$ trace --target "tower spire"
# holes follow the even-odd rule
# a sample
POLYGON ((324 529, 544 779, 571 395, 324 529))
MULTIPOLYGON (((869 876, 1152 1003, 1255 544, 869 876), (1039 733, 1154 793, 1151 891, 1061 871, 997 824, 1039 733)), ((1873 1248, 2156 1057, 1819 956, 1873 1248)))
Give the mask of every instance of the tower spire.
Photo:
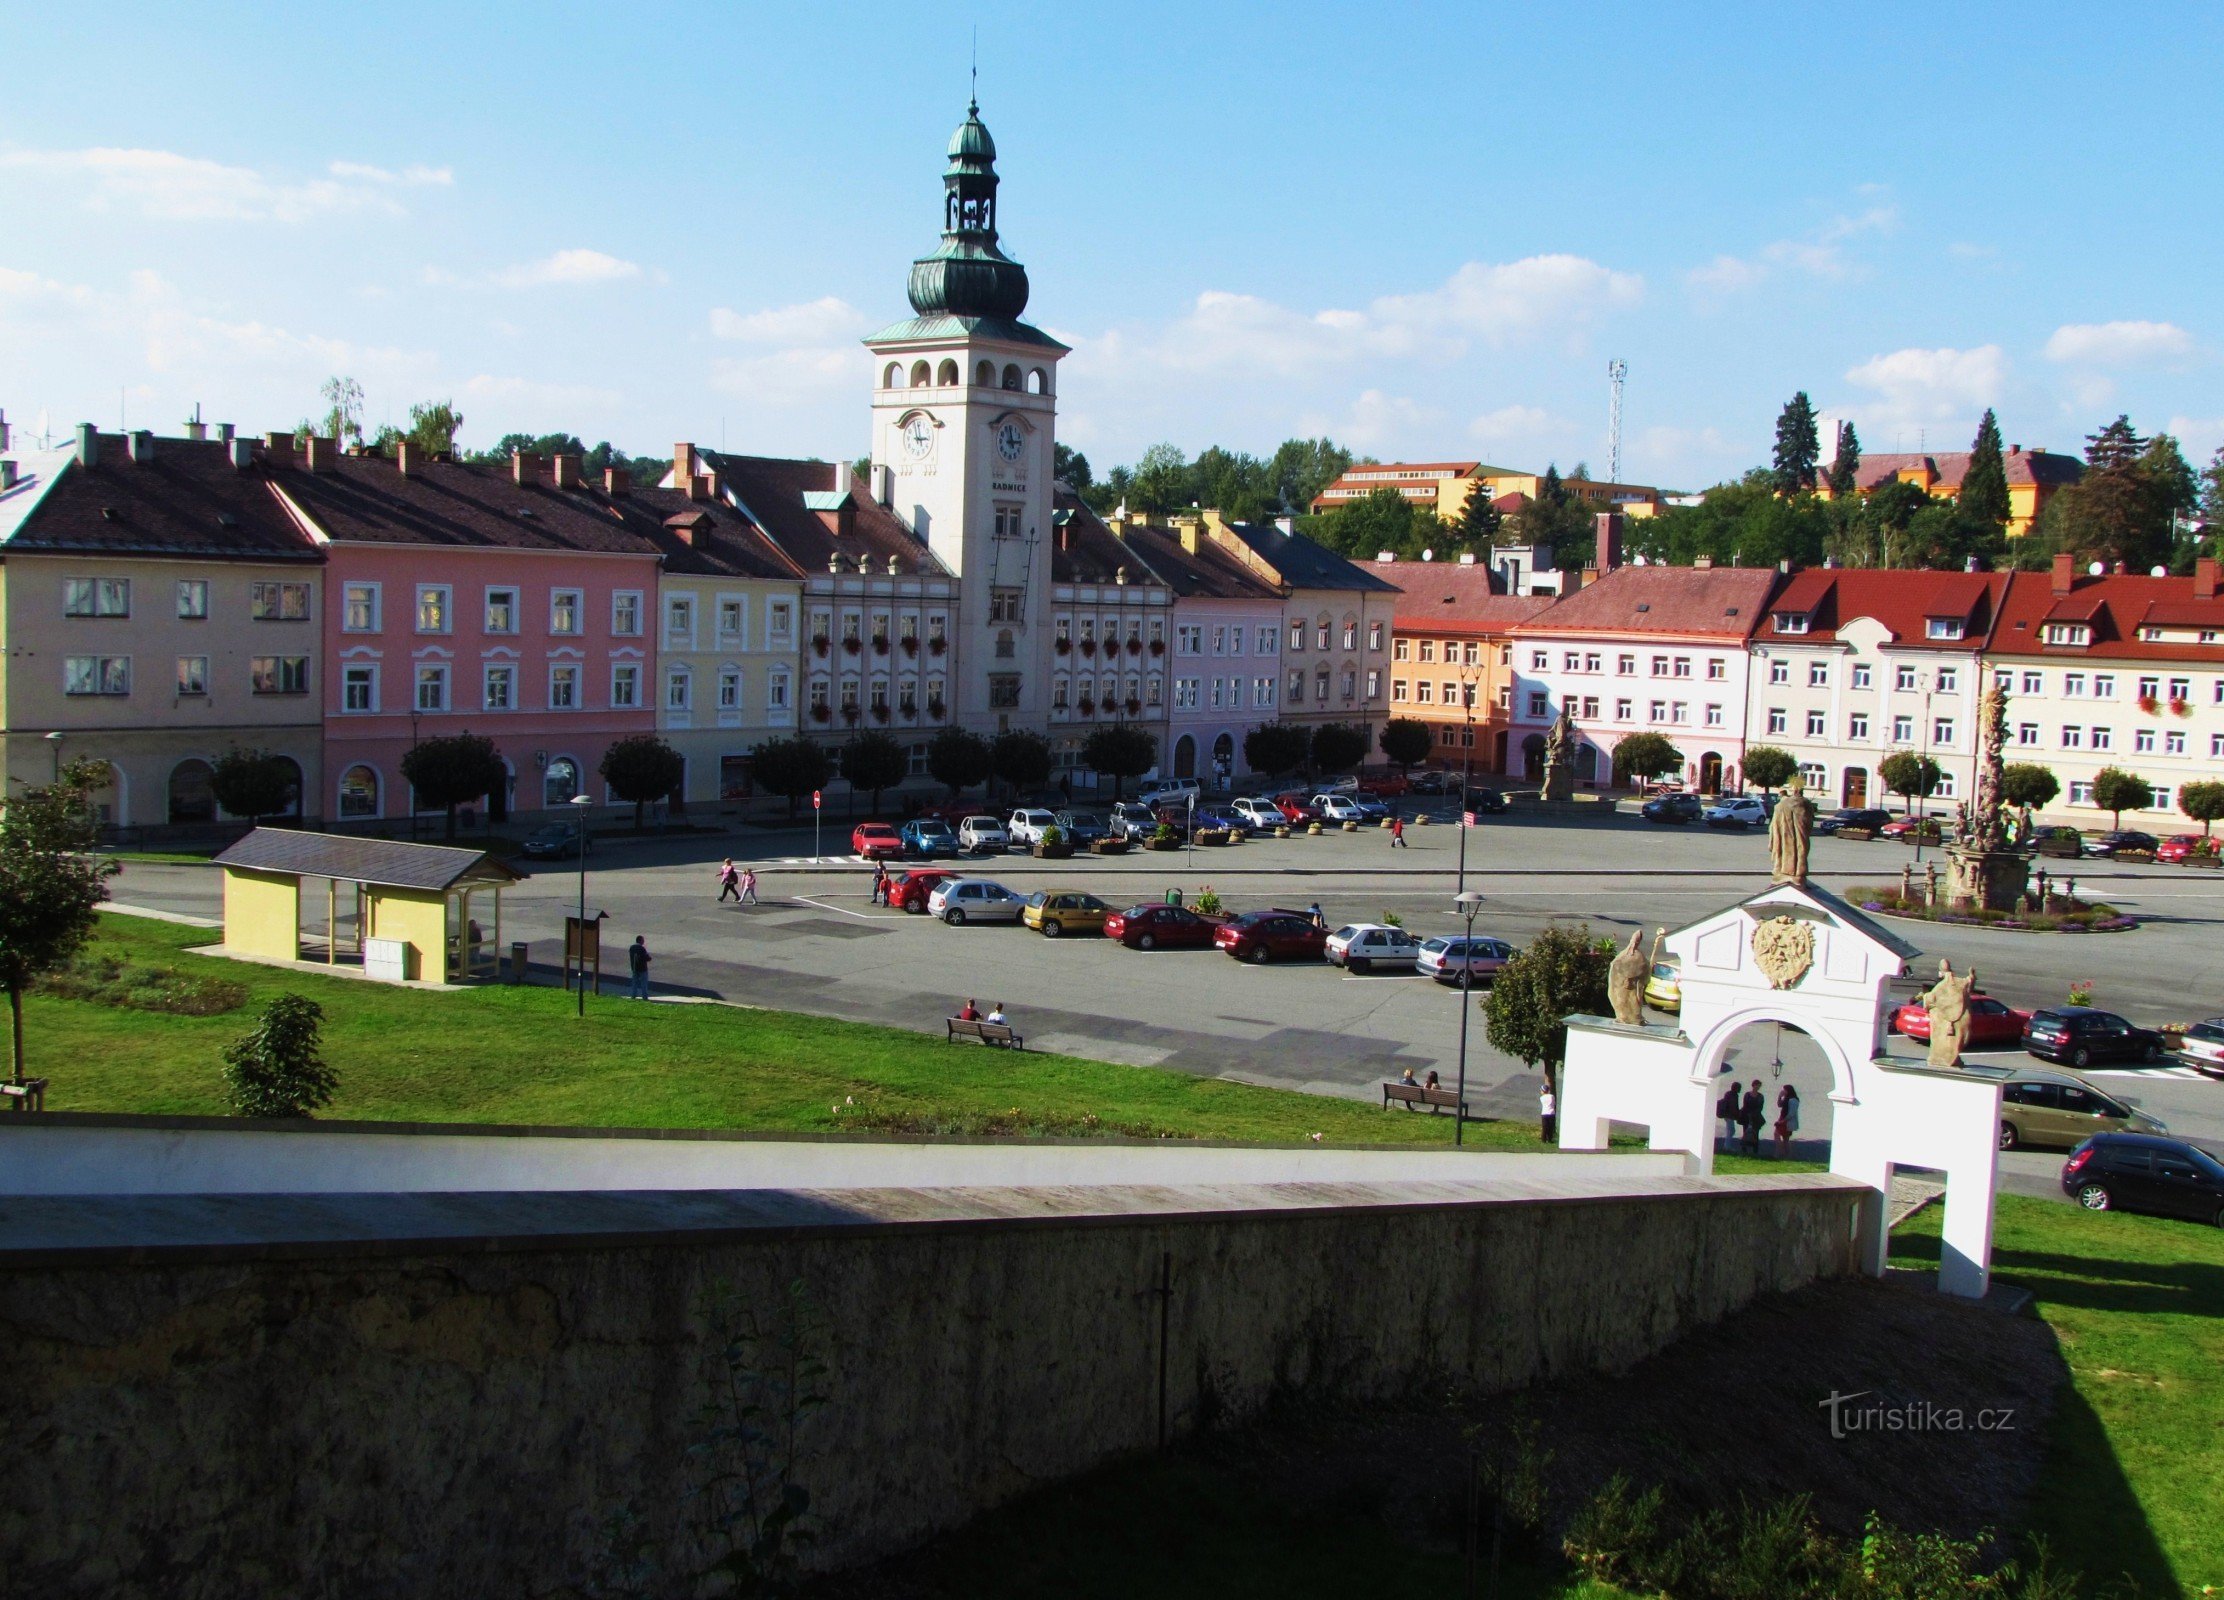
POLYGON ((946 315, 1016 320, 1025 309, 1029 291, 1025 268, 1002 252, 998 244, 996 149, 975 102, 949 143, 945 173, 945 226, 939 248, 914 263, 908 290, 913 308, 920 316, 946 315))

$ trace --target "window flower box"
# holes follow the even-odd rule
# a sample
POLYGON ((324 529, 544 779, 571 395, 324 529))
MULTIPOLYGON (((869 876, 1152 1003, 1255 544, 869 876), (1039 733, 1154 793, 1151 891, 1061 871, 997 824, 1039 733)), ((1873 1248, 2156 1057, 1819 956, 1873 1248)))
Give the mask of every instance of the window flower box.
POLYGON ((1131 655, 1141 655, 1143 648, 1143 642, 1140 636, 1131 636, 1126 642, 1127 651, 1131 655))
POLYGON ((890 707, 885 704, 876 704, 871 709, 873 718, 878 724, 886 725, 891 721, 892 715, 890 707))
POLYGON ((815 652, 822 659, 829 655, 831 647, 831 639, 826 633, 817 633, 812 636, 811 642, 815 652))
POLYGON ((1097 653, 1096 641, 1091 638, 1084 638, 1078 642, 1080 651, 1084 657, 1094 657, 1097 653))
POLYGON ((933 720, 940 721, 944 719, 946 712, 945 702, 939 697, 931 697, 927 703, 927 708, 929 715, 933 720))
POLYGON ((814 721, 823 724, 831 720, 831 707, 822 701, 814 704, 810 708, 810 715, 814 721))
POLYGON ((1130 695, 1125 702, 1125 708, 1128 714, 1132 716, 1138 714, 1141 709, 1141 701, 1139 696, 1130 695))
POLYGON ((947 649, 947 640, 937 635, 928 641, 928 648, 931 655, 939 657, 945 654, 947 649))
POLYGON ((1155 639, 1149 642, 1149 653, 1154 657, 1162 657, 1165 653, 1165 642, 1159 639, 1155 639))
POLYGON ((846 724, 853 726, 860 720, 861 709, 856 703, 845 703, 841 708, 841 715, 846 724))
POLYGON ((884 634, 875 634, 872 639, 872 645, 875 654, 885 656, 890 652, 890 638, 884 634))
POLYGON ((2169 708, 2174 715, 2180 718, 2189 718, 2193 712, 2193 707, 2190 701, 2186 699, 2180 698, 2169 701, 2169 708))
POLYGON ((2151 715, 2158 712, 2160 705, 2158 697, 2144 694, 2137 697, 2137 705, 2142 712, 2151 715))
POLYGON ((842 642, 845 652, 854 655, 860 654, 862 650, 862 640, 855 634, 845 636, 842 642))
POLYGON ((1071 653, 1072 644, 1071 640, 1065 637, 1058 637, 1054 643, 1054 652, 1062 657, 1071 653))
POLYGON ((1077 708, 1080 714, 1084 717, 1092 716, 1096 708, 1096 703, 1093 698, 1084 696, 1077 703, 1077 708))
POLYGON ((908 657, 914 657, 918 654, 919 642, 915 636, 906 635, 899 642, 903 653, 908 657))
POLYGON ((915 720, 918 714, 917 702, 908 698, 899 702, 898 710, 905 721, 915 720))

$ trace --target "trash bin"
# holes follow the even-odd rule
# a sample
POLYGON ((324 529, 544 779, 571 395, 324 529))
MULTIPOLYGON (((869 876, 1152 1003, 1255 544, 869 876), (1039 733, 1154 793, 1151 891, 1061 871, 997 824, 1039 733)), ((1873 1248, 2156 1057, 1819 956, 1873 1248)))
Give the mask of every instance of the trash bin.
POLYGON ((1178 888, 1173 888, 1166 891, 1164 902, 1167 906, 1180 907, 1183 903, 1183 892, 1178 888))
POLYGON ((524 983, 528 964, 529 943, 525 941, 513 941, 510 947, 510 963, 509 982, 514 985, 524 983))

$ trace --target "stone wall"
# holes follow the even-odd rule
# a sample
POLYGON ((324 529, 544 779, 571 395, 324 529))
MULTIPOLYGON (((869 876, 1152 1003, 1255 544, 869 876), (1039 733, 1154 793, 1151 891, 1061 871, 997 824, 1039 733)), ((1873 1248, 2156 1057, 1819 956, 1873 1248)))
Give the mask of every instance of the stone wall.
POLYGON ((527 1237, 0 1252, 0 1347, 9 1351, 9 1399, 0 1409, 0 1592, 9 1596, 550 1595, 573 1592, 593 1570, 608 1515, 630 1504, 665 1549, 703 1551, 687 1515, 716 1353, 743 1306, 772 1321, 796 1284, 823 1318, 828 1404, 805 1424, 797 1480, 811 1491, 824 1565, 892 1550, 1021 1492, 1158 1442, 1162 1410, 1174 1434, 1248 1415, 1275 1398, 1391 1399, 1458 1376, 1489 1390, 1581 1368, 1619 1368, 1762 1294, 1853 1270, 1857 1187, 1829 1178, 1655 1180, 1651 1194, 1607 1198, 1302 1186, 1266 1191, 848 1193, 778 1197, 752 1225, 527 1237), (737 1297, 712 1319, 718 1285, 737 1297))

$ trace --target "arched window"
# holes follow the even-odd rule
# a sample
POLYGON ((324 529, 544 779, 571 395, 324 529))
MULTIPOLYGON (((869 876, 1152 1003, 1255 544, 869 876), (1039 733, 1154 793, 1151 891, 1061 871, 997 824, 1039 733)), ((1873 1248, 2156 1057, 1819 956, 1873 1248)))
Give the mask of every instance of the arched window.
POLYGON ((214 821, 217 808, 213 787, 213 770, 208 762, 197 759, 189 759, 178 764, 171 773, 168 786, 168 821, 172 823, 198 823, 214 821))
POLYGON ((565 756, 558 756, 550 760, 544 772, 543 784, 544 788, 543 803, 546 808, 567 804, 580 792, 580 774, 578 765, 573 759, 565 756))
POLYGON ((923 359, 914 363, 911 370, 911 387, 924 387, 929 384, 931 371, 929 364, 923 359))
POLYGON ((941 386, 956 386, 959 381, 959 366, 954 360, 945 358, 940 364, 937 374, 937 384, 941 386))
POLYGON ((374 818, 380 815, 380 780, 375 770, 367 765, 357 765, 348 769, 341 778, 338 795, 338 814, 343 819, 374 818))
POLYGON ((1232 775, 1235 749, 1234 741, 1231 734, 1224 732, 1215 739, 1212 755, 1215 773, 1222 778, 1232 775))
POLYGON ((1028 381, 1028 392, 1038 395, 1048 395, 1050 391, 1050 379, 1046 369, 1038 367, 1031 370, 1028 381))
POLYGON ((978 386, 993 387, 995 383, 994 367, 988 360, 981 360, 976 367, 975 381, 978 386))
POLYGON ((885 369, 883 377, 883 387, 892 389, 901 386, 902 374, 901 364, 892 362, 885 369))
POLYGON ((1003 370, 1001 387, 1006 390, 1019 391, 1022 387, 1020 368, 1015 364, 1007 364, 1003 370))

